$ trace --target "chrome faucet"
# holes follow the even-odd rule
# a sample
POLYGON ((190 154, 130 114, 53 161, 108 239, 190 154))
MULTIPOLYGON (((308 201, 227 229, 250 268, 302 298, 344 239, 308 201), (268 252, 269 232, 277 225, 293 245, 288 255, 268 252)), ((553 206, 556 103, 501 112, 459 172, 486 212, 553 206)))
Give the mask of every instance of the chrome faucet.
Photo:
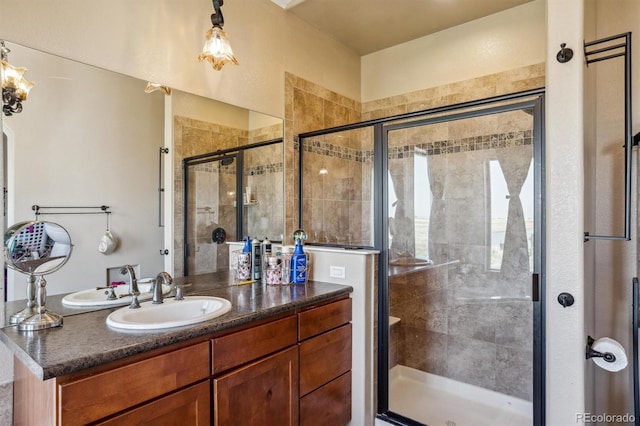
POLYGON ((163 297, 164 299, 163 290, 163 284, 171 285, 173 282, 172 278, 169 273, 165 272, 160 272, 157 276, 155 280, 152 284, 152 289, 153 295, 152 304, 159 304, 163 303, 163 297))
POLYGON ((132 300, 129 306, 130 309, 135 309, 140 308, 138 297, 140 293, 138 287, 134 269, 131 265, 124 265, 119 272, 123 275, 129 273, 129 294, 125 295, 121 295, 120 297, 131 296, 132 300))

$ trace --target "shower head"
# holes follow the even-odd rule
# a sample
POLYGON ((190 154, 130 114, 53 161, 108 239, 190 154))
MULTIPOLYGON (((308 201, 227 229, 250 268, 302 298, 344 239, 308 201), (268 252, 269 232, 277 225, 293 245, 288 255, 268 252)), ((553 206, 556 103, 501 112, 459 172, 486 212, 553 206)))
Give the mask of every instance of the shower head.
POLYGON ((226 166, 231 164, 234 162, 234 158, 232 157, 225 157, 220 160, 221 165, 226 166))

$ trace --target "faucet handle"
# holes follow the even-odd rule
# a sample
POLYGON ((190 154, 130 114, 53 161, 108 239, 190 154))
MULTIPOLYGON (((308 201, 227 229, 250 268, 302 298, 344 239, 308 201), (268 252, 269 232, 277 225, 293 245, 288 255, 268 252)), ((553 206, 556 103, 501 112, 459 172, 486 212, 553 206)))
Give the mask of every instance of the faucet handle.
POLYGON ((178 301, 180 300, 184 300, 183 289, 183 288, 188 287, 192 285, 191 283, 187 283, 183 284, 175 284, 175 290, 176 294, 175 295, 174 300, 178 301))
POLYGON ((105 290, 105 295, 107 295, 107 300, 111 301, 112 300, 117 300, 118 298, 115 292, 115 286, 107 286, 103 287, 99 286, 95 288, 97 289, 95 290, 105 290))

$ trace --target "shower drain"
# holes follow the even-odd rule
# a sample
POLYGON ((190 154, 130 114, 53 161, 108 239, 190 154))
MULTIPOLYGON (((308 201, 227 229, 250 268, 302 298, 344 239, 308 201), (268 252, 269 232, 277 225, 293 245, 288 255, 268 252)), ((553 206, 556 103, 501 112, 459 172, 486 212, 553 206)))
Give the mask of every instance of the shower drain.
POLYGON ((456 422, 455 422, 451 420, 447 420, 446 422, 446 426, 456 426, 456 422))

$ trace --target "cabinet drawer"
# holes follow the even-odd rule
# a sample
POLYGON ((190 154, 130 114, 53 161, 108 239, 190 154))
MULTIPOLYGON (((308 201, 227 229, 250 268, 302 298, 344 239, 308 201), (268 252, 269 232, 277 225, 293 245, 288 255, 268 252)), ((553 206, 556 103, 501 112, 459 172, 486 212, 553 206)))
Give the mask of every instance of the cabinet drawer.
POLYGON ((98 425, 111 426, 138 425, 143 424, 149 426, 184 425, 196 425, 203 426, 211 424, 210 384, 208 380, 201 383, 171 394, 106 421, 98 423, 98 425))
POLYGON ((303 342, 299 344, 300 356, 300 395, 303 396, 338 377, 351 369, 352 355, 351 345, 352 337, 352 326, 350 323, 338 328, 303 342))
POLYGON ((164 394, 196 382, 209 376, 209 342, 203 342, 198 344, 144 360, 75 381, 60 384, 58 389, 59 395, 59 412, 61 423, 67 426, 92 422, 164 394))
POLYGON ((327 425, 338 426, 346 425, 351 420, 351 372, 349 371, 336 379, 305 396, 300 401, 300 426, 323 426, 327 425))
POLYGON ((352 301, 350 297, 342 300, 298 313, 299 329, 299 340, 301 341, 350 322, 352 317, 352 301))
POLYGON ((212 339, 212 352, 211 357, 212 371, 214 375, 290 346, 297 344, 296 323, 296 316, 288 317, 218 338, 212 339))

